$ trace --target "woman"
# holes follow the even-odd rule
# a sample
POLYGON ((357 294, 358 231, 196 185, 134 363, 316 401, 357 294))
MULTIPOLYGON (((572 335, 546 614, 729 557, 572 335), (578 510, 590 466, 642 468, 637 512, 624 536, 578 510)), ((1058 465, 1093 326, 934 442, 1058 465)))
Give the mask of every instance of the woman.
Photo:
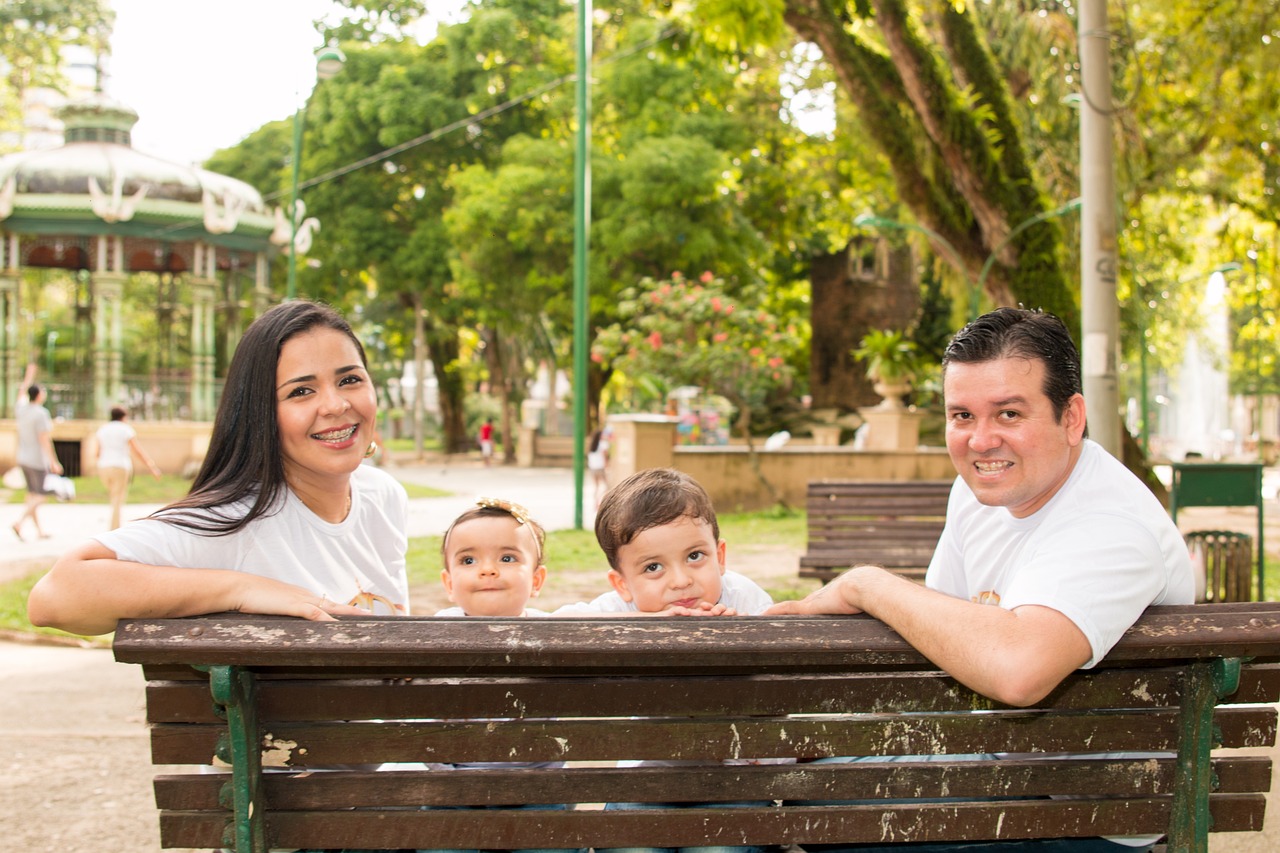
POLYGON ((598 511, 604 493, 608 490, 607 471, 609 443, 603 429, 597 429, 589 436, 586 461, 593 485, 595 507, 598 511))
POLYGON ((247 329, 229 368, 207 455, 188 496, 145 519, 101 535, 65 554, 31 591, 28 605, 31 622, 82 634, 109 633, 120 618, 185 616, 224 611, 296 616, 316 620, 365 613, 406 613, 408 598, 405 568, 407 499, 403 488, 382 470, 359 464, 372 449, 376 399, 363 348, 344 319, 326 306, 290 301, 268 310, 247 329))
POLYGON ((127 414, 126 410, 118 406, 111 409, 109 422, 98 429, 95 435, 98 447, 97 456, 97 473, 107 491, 111 508, 110 530, 120 527, 122 513, 127 497, 132 471, 132 455, 136 454, 156 478, 160 478, 160 470, 137 441, 136 432, 125 421, 127 414))

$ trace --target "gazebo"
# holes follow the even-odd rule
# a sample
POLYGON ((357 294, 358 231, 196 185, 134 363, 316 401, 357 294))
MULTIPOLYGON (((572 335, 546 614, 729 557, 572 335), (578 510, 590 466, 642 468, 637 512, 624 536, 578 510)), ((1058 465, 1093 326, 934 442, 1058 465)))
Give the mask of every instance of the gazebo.
POLYGON ((148 394, 160 385, 155 377, 167 371, 165 393, 182 399, 154 416, 197 421, 211 421, 216 403, 215 359, 219 347, 232 351, 249 312, 256 314, 269 304, 267 265, 273 242, 287 244, 290 232, 281 211, 270 212, 257 189, 231 177, 150 156, 131 148, 131 131, 139 116, 131 109, 101 94, 61 108, 66 140, 60 148, 26 151, 0 157, 0 417, 11 417, 22 370, 40 351, 29 312, 24 312, 24 287, 35 288, 24 271, 34 268, 65 269, 73 284, 78 366, 72 377, 41 377, 47 383, 69 379, 55 415, 101 420, 111 406, 123 404, 145 417, 148 394), (190 361, 180 369, 152 363, 150 388, 128 387, 122 371, 125 341, 122 305, 126 282, 133 273, 155 273, 154 309, 159 337, 189 335, 190 361))

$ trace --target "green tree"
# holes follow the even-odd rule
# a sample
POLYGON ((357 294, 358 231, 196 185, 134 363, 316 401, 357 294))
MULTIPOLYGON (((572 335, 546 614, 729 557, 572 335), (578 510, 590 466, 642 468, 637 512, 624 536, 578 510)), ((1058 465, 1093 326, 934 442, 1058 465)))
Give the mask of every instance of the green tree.
POLYGON ((784 502, 761 470, 752 435, 753 415, 763 409, 771 398, 789 390, 795 375, 787 356, 797 339, 797 331, 760 306, 762 297, 749 288, 732 295, 723 280, 706 271, 695 282, 677 271, 662 280, 644 278, 637 287, 623 290, 618 322, 599 332, 591 357, 596 361, 609 363, 632 382, 654 381, 667 389, 690 384, 727 399, 735 409, 734 429, 747 443, 751 467, 759 482, 776 504, 784 502))

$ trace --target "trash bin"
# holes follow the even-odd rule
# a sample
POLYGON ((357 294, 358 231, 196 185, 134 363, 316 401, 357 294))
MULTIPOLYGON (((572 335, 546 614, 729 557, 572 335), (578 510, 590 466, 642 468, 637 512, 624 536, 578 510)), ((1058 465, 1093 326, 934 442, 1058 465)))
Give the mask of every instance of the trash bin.
POLYGON ((1185 534, 1194 570, 1203 572, 1203 592, 1198 595, 1197 602, 1246 602, 1251 600, 1252 578, 1254 561, 1253 540, 1250 535, 1236 531, 1200 530, 1185 534))
MULTIPOLYGON (((1262 463, 1232 463, 1186 462, 1173 464, 1173 480, 1170 492, 1170 511, 1173 521, 1177 522, 1179 509, 1186 507, 1254 507, 1256 519, 1256 572, 1256 600, 1263 600, 1265 584, 1264 543, 1264 516, 1262 494, 1262 463)), ((1221 599, 1247 601, 1251 598, 1245 593, 1240 599, 1221 599)))
POLYGON ((62 467, 64 477, 81 477, 81 448, 82 442, 78 440, 54 440, 53 444, 56 458, 62 467))

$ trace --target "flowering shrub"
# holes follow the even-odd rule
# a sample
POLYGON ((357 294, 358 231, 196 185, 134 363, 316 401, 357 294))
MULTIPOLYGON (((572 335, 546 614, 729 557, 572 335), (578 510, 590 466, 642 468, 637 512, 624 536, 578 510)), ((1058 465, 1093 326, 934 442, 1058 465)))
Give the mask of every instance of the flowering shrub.
POLYGON ((790 387, 794 372, 784 356, 796 345, 797 329, 784 326, 766 310, 748 307, 762 302, 748 293, 736 297, 726 294, 723 281, 707 271, 694 281, 675 271, 667 280, 646 279, 623 293, 619 308, 620 322, 598 332, 591 358, 598 363, 607 363, 635 383, 651 383, 655 379, 669 387, 692 385, 727 399, 738 409, 737 429, 744 434, 749 428, 751 412, 763 405, 770 395, 790 387))

